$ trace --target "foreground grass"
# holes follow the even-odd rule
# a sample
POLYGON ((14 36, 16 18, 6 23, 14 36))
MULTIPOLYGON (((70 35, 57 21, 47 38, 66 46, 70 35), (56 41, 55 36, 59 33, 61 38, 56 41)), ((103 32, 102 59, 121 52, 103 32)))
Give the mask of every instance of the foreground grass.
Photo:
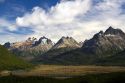
POLYGON ((125 83, 125 72, 116 72, 118 73, 113 73, 99 74, 90 74, 80 77, 76 77, 64 79, 49 78, 45 77, 34 76, 24 77, 14 76, 0 77, 0 83, 125 83))

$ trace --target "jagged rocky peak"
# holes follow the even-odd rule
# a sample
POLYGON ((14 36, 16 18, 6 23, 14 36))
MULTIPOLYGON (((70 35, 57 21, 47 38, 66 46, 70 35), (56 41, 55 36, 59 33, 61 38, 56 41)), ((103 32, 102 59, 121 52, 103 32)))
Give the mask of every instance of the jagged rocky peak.
POLYGON ((68 37, 63 36, 60 40, 60 41, 64 42, 68 40, 75 40, 71 37, 69 37, 67 36, 68 37))
POLYGON ((114 29, 114 28, 110 26, 105 32, 104 34, 107 35, 111 36, 110 35, 112 36, 113 35, 119 35, 120 36, 125 35, 125 33, 120 29, 114 29))
POLYGON ((53 44, 53 43, 50 38, 49 40, 48 38, 44 36, 42 37, 37 41, 36 40, 35 45, 42 44, 40 45, 47 44, 53 44))
POLYGON ((125 33, 120 29, 114 29, 114 28, 110 26, 105 32, 101 31, 93 36, 93 38, 97 38, 96 39, 104 37, 113 37, 117 36, 118 37, 119 36, 125 38, 125 33))
POLYGON ((94 35, 93 38, 98 38, 104 36, 104 32, 102 31, 100 31, 100 32, 94 35))
POLYGON ((64 36, 56 43, 61 44, 59 43, 68 44, 73 43, 77 43, 77 42, 74 38, 70 37, 66 36, 68 37, 64 37, 64 36))
POLYGON ((33 37, 31 38, 30 36, 26 41, 26 42, 30 42, 37 41, 37 38, 33 37))
POLYGON ((52 44, 53 44, 52 41, 44 36, 42 37, 38 40, 36 40, 38 39, 34 37, 30 37, 26 40, 21 42, 17 42, 11 43, 8 42, 4 44, 4 47, 9 48, 14 48, 12 49, 16 48, 20 48, 18 49, 26 47, 27 49, 27 47, 30 48, 33 46, 41 45, 52 44))
POLYGON ((73 38, 71 37, 67 37, 69 36, 65 37, 63 36, 53 47, 53 49, 62 48, 68 48, 66 47, 72 48, 76 48, 80 47, 79 43, 73 38))

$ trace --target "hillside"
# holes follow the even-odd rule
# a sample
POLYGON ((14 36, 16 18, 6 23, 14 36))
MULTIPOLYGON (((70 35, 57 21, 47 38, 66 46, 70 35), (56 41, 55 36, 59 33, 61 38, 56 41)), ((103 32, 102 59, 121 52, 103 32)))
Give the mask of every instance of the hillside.
POLYGON ((24 60, 19 59, 9 52, 7 49, 0 45, 0 70, 12 70, 21 69, 25 69, 31 67, 31 64, 28 63, 23 61, 24 60))

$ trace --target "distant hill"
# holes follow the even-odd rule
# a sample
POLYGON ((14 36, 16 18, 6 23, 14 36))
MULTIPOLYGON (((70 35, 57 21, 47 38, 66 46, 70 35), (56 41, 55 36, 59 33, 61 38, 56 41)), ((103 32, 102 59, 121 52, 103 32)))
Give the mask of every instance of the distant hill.
POLYGON ((0 70, 10 70, 23 69, 30 68, 31 66, 32 65, 28 63, 20 59, 19 59, 7 50, 7 49, 0 45, 0 70))

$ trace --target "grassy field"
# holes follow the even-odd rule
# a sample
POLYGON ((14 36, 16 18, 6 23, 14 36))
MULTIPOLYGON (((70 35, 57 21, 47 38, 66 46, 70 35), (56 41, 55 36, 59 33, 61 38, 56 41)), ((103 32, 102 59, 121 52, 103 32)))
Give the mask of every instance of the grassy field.
POLYGON ((125 67, 113 66, 69 66, 53 65, 39 65, 29 71, 24 71, 20 70, 16 71, 11 71, 10 74, 5 75, 0 77, 0 83, 125 83, 125 67))
POLYGON ((70 77, 79 76, 83 76, 87 74, 93 74, 104 73, 119 72, 125 72, 125 67, 113 66, 68 66, 52 65, 40 65, 38 66, 33 69, 29 71, 13 71, 11 74, 19 76, 40 76, 55 77, 70 77))

